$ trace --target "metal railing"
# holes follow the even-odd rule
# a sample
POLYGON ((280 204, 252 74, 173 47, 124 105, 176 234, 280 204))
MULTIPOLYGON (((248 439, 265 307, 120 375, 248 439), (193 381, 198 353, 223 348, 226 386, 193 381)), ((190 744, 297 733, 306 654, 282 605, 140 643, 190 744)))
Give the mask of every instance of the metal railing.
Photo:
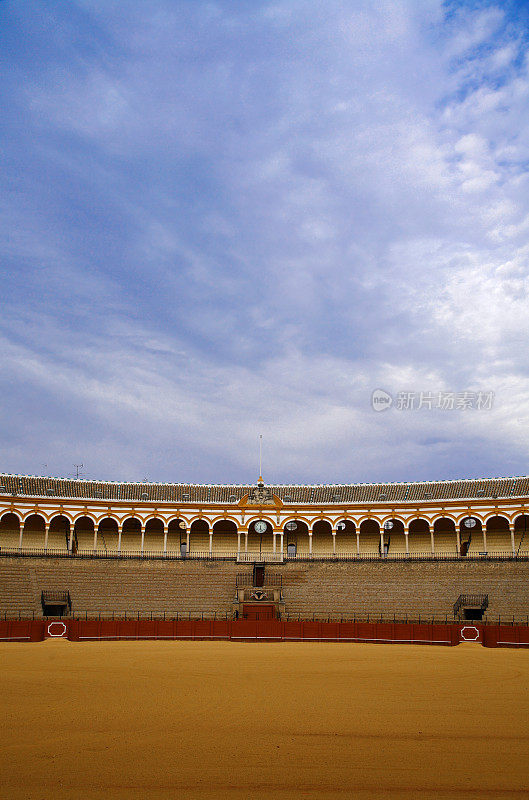
POLYGON ((424 561, 460 561, 464 562, 477 561, 529 561, 529 551, 522 553, 513 553, 512 550, 497 552, 483 552, 462 556, 455 552, 418 552, 408 553, 398 552, 385 554, 373 553, 332 553, 328 552, 314 553, 298 553, 292 556, 285 553, 238 553, 234 551, 193 551, 184 555, 180 551, 102 550, 81 549, 74 552, 59 548, 0 547, 0 556, 73 558, 82 559, 125 559, 134 560, 141 559, 175 561, 197 560, 230 561, 250 563, 259 562, 281 563, 293 561, 301 562, 314 561, 374 562, 381 563, 424 561))
MULTIPOLYGON (((455 620, 450 612, 440 613, 427 612, 423 613, 387 612, 342 614, 316 611, 311 614, 295 614, 284 612, 280 617, 286 621, 345 622, 358 622, 408 624, 459 624, 459 620, 455 620)), ((529 614, 502 614, 494 616, 485 616, 478 621, 478 625, 514 625, 529 626, 529 614)))
POLYGON ((477 609, 482 612, 486 610, 489 603, 488 594, 461 594, 457 600, 453 607, 453 613, 455 617, 463 606, 474 609, 477 609))
POLYGON ((252 552, 240 552, 236 554, 237 561, 242 563, 265 562, 282 562, 284 559, 284 555, 280 552, 272 553, 274 552, 266 552, 254 551, 252 552))
MULTIPOLYGON (((261 588, 282 587, 283 582, 283 578, 281 574, 267 574, 265 571, 264 582, 261 588)), ((254 587, 254 577, 252 572, 247 573, 238 573, 236 576, 236 588, 243 587, 254 587)))
POLYGON ((316 561, 320 560, 331 561, 367 561, 381 563, 423 561, 459 561, 463 562, 474 561, 529 561, 529 552, 521 554, 516 554, 510 549, 509 551, 475 553, 462 556, 456 552, 414 552, 410 553, 398 552, 384 554, 374 553, 298 553, 294 555, 284 554, 284 561, 316 561))
POLYGON ((48 590, 43 590, 41 593, 41 603, 44 609, 44 605, 62 605, 67 606, 70 611, 72 606, 71 602, 71 598, 68 590, 64 591, 48 590))
POLYGON ((196 551, 184 555, 177 551, 171 551, 165 552, 161 551, 135 550, 89 550, 81 549, 74 552, 59 548, 0 548, 0 556, 43 557, 86 559, 124 559, 135 560, 139 559, 179 561, 194 560, 224 560, 237 561, 237 553, 232 551, 196 551))
MULTIPOLYGON (((282 612, 281 617, 282 621, 346 622, 425 624, 456 624, 451 613, 406 613, 402 612, 346 613, 322 611, 317 611, 307 614, 282 612)), ((235 617, 234 612, 205 611, 201 612, 147 611, 84 611, 76 610, 67 618, 83 620, 180 621, 190 620, 219 621, 232 621, 235 617)), ((529 614, 502 614, 493 616, 485 616, 476 624, 483 625, 517 625, 529 627, 529 614)), ((0 613, 0 621, 16 620, 48 620, 56 617, 44 617, 41 612, 5 611, 0 613)))

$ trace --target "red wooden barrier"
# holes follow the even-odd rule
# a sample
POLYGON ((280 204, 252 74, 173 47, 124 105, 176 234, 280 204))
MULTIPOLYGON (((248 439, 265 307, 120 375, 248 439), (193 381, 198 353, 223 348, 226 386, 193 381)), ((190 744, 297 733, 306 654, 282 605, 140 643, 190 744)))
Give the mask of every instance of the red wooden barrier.
POLYGON ((510 647, 529 648, 529 628, 518 626, 488 626, 483 628, 483 640, 482 642, 485 647, 510 647))
POLYGON ((20 642, 37 641, 43 641, 45 637, 45 625, 44 621, 22 620, 7 620, 5 621, 0 621, 0 641, 16 641, 20 642))
POLYGON ((469 623, 428 624, 368 622, 283 621, 275 619, 241 619, 228 621, 212 620, 168 620, 164 621, 126 620, 83 620, 67 618, 47 621, 15 620, 0 621, 0 641, 41 641, 45 638, 64 638, 74 641, 100 640, 104 641, 158 639, 163 640, 301 641, 327 641, 431 644, 453 646, 463 641, 480 643, 487 647, 529 647, 529 627, 484 625, 469 623))

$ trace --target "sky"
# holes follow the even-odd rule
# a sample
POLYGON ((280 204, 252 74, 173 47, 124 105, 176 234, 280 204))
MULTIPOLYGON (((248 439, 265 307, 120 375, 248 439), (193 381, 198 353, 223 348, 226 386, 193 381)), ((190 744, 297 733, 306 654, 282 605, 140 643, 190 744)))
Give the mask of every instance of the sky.
POLYGON ((89 479, 213 483, 253 483, 259 474, 258 437, 263 436, 263 477, 269 483, 324 483, 428 480, 527 474, 529 449, 529 4, 434 0, 251 0, 148 0, 3 0, 0 4, 0 224, 1 303, 0 326, 0 471, 69 477, 78 471, 89 479))

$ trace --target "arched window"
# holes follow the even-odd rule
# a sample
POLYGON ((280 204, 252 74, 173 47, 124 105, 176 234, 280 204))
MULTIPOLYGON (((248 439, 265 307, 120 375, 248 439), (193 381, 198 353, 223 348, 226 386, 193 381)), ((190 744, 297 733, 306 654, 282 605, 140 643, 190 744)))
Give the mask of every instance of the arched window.
POLYGON ((289 542, 287 546, 287 556, 290 557, 295 557, 297 553, 297 546, 295 542, 289 542))

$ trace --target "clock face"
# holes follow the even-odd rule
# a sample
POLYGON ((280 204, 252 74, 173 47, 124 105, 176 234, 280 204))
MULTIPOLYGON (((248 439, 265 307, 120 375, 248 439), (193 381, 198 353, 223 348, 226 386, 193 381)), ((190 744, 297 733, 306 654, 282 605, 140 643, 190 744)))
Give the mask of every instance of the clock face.
POLYGON ((255 522, 254 527, 255 531, 260 534, 264 533, 267 529, 267 523, 262 520, 258 520, 260 521, 255 522))
POLYGON ((470 528, 475 527, 476 525, 476 520, 473 518, 466 518, 464 522, 465 527, 470 528))

